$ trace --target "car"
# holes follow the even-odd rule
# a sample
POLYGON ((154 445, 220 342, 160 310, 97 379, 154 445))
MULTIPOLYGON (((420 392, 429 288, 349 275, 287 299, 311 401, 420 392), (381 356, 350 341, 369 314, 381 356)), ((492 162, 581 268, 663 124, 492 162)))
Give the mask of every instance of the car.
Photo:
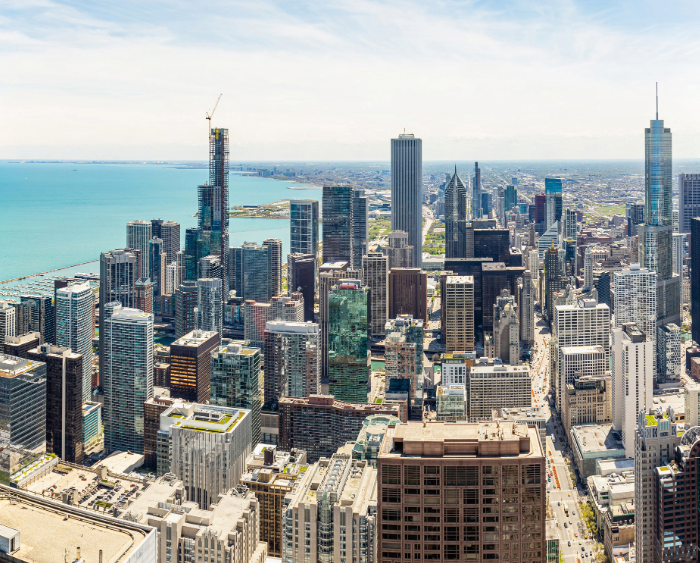
POLYGON ((582 549, 583 552, 585 552, 585 546, 583 546, 582 549))
POLYGON ((568 528, 568 526, 567 522, 564 522, 564 527, 567 528, 568 528))
POLYGON ((561 501, 558 501, 558 506, 561 506, 561 501))
POLYGON ((568 544, 569 548, 571 546, 571 542, 569 539, 568 544))
POLYGON ((573 534, 576 536, 574 537, 578 537, 578 534, 577 533, 573 534))

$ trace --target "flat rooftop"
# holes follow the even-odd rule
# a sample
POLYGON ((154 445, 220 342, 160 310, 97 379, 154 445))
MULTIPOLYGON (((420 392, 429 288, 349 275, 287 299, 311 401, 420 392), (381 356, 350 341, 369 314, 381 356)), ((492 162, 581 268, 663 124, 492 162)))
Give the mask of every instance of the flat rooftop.
POLYGON ((128 452, 115 452, 115 453, 105 458, 95 465, 95 467, 105 467, 114 474, 127 475, 137 468, 144 464, 145 455, 128 452))
POLYGON ((171 346, 186 346, 197 347, 217 334, 216 332, 196 330, 194 330, 171 343, 171 346))
MULTIPOLYGON (((101 518, 96 514, 66 506, 62 503, 48 500, 25 493, 14 491, 12 503, 9 497, 0 498, 0 524, 20 531, 20 549, 13 553, 14 558, 39 563, 52 563, 64 561, 66 552, 72 561, 76 558, 77 548, 81 549, 81 558, 89 562, 98 562, 102 550, 104 563, 110 563, 124 559, 140 549, 149 534, 155 534, 155 530, 107 518, 101 518)), ((11 490, 5 487, 1 489, 3 493, 11 490)), ((153 545, 155 551, 155 539, 153 545)))
POLYGON ((623 458, 625 459, 601 460, 598 464, 598 468, 601 476, 606 476, 613 473, 620 473, 634 471, 634 458, 623 458))
POLYGON ((602 354, 606 353, 603 347, 598 345, 599 346, 579 346, 563 347, 559 348, 564 355, 587 354, 596 353, 602 354))
POLYGON ((572 438, 577 444, 580 450, 583 455, 590 454, 612 450, 622 450, 623 447, 620 434, 613 431, 612 424, 607 424, 574 426, 571 430, 572 438))
POLYGON ((0 377, 11 379, 30 371, 36 366, 39 365, 39 362, 20 358, 13 356, 0 354, 0 377))

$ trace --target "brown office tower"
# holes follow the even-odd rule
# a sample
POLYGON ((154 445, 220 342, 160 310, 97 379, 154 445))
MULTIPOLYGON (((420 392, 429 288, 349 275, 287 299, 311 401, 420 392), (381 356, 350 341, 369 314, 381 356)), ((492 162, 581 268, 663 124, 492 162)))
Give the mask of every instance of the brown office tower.
POLYGON ((393 319, 401 315, 412 315, 414 319, 420 319, 427 323, 427 274, 418 268, 399 268, 389 271, 388 306, 388 318, 393 319))
MULTIPOLYGON (((29 332, 20 336, 5 336, 4 347, 4 355, 5 354, 27 359, 27 355, 28 351, 37 347, 42 343, 40 333, 36 332, 29 332)), ((3 348, 3 344, 0 344, 0 349, 3 348)))
POLYGON ((64 461, 81 464, 83 459, 83 422, 82 399, 83 371, 82 356, 65 348, 48 344, 43 344, 27 352, 28 359, 45 363, 47 367, 46 378, 47 382, 46 393, 46 451, 57 455, 64 461))
POLYGON ((149 469, 157 470, 157 434, 160 428, 160 415, 166 410, 175 404, 179 400, 161 396, 157 396, 147 400, 144 404, 144 466, 149 469))
POLYGON ((135 289, 135 308, 147 313, 153 313, 153 282, 148 278, 140 278, 135 284, 134 291, 135 289))
POLYGON ((546 482, 545 461, 537 431, 524 423, 507 422, 495 423, 407 423, 388 428, 378 455, 378 523, 382 527, 378 532, 377 562, 396 563, 411 560, 462 561, 507 561, 511 563, 537 563, 545 561, 546 482))
POLYGON ((332 395, 311 395, 305 398, 282 397, 279 401, 280 423, 280 448, 287 451, 294 449, 307 451, 307 460, 311 463, 318 461, 322 457, 331 457, 340 446, 350 441, 355 441, 366 417, 373 414, 399 416, 401 408, 397 405, 384 405, 357 403, 347 403, 335 400, 332 395))
POLYGON ((180 338, 171 344, 170 351, 170 367, 171 395, 190 402, 196 402, 202 404, 208 403, 210 399, 210 379, 211 351, 219 345, 219 334, 215 332, 203 331, 196 329, 180 338))

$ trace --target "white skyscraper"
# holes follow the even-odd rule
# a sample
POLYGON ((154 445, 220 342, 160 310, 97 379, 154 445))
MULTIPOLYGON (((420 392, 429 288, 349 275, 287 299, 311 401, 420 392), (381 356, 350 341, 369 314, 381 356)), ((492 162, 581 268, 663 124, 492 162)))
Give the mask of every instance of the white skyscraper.
POLYGON ((90 402, 92 393, 92 341, 94 334, 94 293, 88 281, 74 284, 56 290, 55 316, 56 330, 56 345, 67 348, 82 356, 83 366, 83 402, 90 402))
POLYGON ((105 432, 105 448, 106 452, 121 451, 130 451, 136 453, 144 453, 144 402, 153 397, 153 324, 154 320, 153 315, 136 309, 124 308, 118 301, 104 305, 105 317, 104 321, 105 339, 104 360, 102 364, 101 382, 104 393, 104 405, 103 416, 105 432))
POLYGON ((654 353, 652 343, 644 333, 632 322, 621 327, 616 327, 612 329, 613 427, 621 432, 625 449, 626 457, 634 457, 635 435, 637 424, 637 415, 641 409, 646 410, 653 406, 654 353))
POLYGON ((593 255, 590 247, 587 247, 585 251, 584 262, 584 289, 593 289, 593 255))
POLYGON ((530 270, 525 270, 520 287, 520 340, 527 345, 533 345, 535 338, 535 318, 534 313, 535 293, 535 289, 530 270))
POLYGON ((660 326, 657 330, 656 352, 656 372, 659 383, 676 382, 680 382, 681 370, 681 330, 679 326, 674 323, 660 326))
POLYGON ((683 272, 684 252, 684 243, 686 235, 678 233, 674 233, 672 236, 672 262, 673 274, 681 276, 683 272))
POLYGON ((6 336, 16 336, 15 332, 16 328, 16 309, 9 301, 0 301, 0 344, 4 344, 6 336))
POLYGON ((197 326, 200 330, 211 332, 217 332, 221 338, 223 324, 222 287, 222 280, 218 278, 200 278, 197 282, 198 289, 197 326))
POLYGON ((414 256, 413 267, 422 268, 422 214, 423 192, 422 167, 422 140, 417 138, 412 134, 400 134, 399 137, 391 140, 391 231, 401 230, 408 233, 408 244, 414 247, 414 256))
POLYGON ((141 267, 139 273, 138 278, 146 278, 150 277, 149 243, 152 237, 152 222, 141 220, 136 220, 127 223, 127 233, 126 248, 136 249, 141 251, 141 267))

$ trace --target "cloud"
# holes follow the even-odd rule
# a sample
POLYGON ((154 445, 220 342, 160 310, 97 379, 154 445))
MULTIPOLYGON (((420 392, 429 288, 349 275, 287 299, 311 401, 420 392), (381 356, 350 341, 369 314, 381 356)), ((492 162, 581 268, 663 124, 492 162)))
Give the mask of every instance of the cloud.
MULTIPOLYGON (((494 2, 393 0, 281 1, 271 0, 195 3, 185 1, 92 3, 33 0, 29 2, 3 2, 0 19, 0 158, 206 158, 204 112, 224 93, 214 121, 230 128, 234 159, 388 159, 388 139, 405 127, 423 138, 425 159, 604 158, 642 158, 642 130, 653 115, 653 82, 660 80, 662 115, 675 132, 675 156, 696 156, 700 145, 700 119, 694 111, 699 87, 688 79, 700 61, 700 41, 686 31, 681 17, 675 21, 649 2, 639 14, 632 3, 602 4, 567 0, 494 2)), ((687 18, 698 14, 694 3, 682 4, 679 13, 687 18)))

